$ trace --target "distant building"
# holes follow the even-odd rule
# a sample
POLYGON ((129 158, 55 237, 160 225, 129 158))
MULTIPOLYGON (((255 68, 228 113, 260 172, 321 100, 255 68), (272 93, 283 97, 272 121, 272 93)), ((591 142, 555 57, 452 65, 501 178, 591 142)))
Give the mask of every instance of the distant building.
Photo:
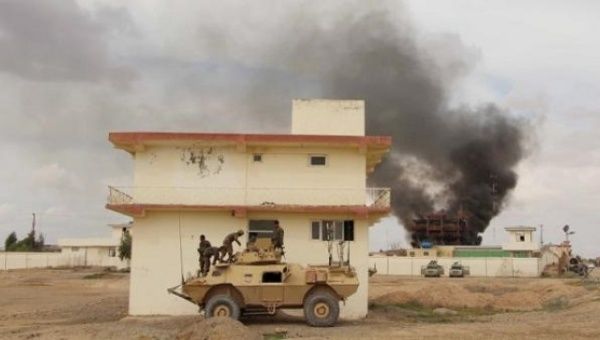
POLYGON ((512 257, 531 257, 540 250, 539 244, 534 239, 533 234, 536 230, 536 227, 524 226, 514 226, 505 228, 509 235, 509 241, 502 246, 503 250, 511 253, 512 257))
POLYGON ((58 245, 64 258, 73 260, 70 262, 65 262, 70 266, 96 266, 115 267, 119 269, 126 268, 130 265, 127 260, 121 261, 118 256, 118 248, 120 244, 122 234, 125 230, 129 230, 133 224, 127 223, 125 224, 115 224, 109 225, 111 228, 111 238, 67 238, 58 240, 58 245))
POLYGON ((166 289, 179 284, 181 267, 185 276, 195 275, 198 269, 198 241, 201 233, 214 245, 219 246, 227 234, 242 229, 246 233, 240 241, 244 246, 250 233, 261 238, 270 238, 275 220, 279 221, 285 232, 285 256, 287 261, 308 264, 328 263, 328 255, 325 229, 332 226, 335 240, 347 240, 351 251, 351 264, 357 268, 360 285, 357 292, 342 307, 341 316, 345 318, 359 318, 367 315, 368 297, 368 227, 390 212, 390 188, 367 188, 367 177, 391 147, 391 137, 365 136, 364 102, 357 100, 293 100, 291 134, 172 133, 136 132, 110 133, 109 139, 115 147, 131 153, 134 164, 134 186, 129 188, 111 187, 107 208, 134 218, 135 232, 132 254, 129 313, 135 315, 164 314, 197 314, 197 307, 167 293, 166 289))

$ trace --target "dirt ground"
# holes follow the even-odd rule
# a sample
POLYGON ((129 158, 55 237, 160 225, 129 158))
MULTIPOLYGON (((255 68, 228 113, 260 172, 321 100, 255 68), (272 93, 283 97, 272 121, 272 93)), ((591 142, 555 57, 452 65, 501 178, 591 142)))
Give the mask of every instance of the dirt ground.
MULTIPOLYGON (((255 334, 287 334, 287 338, 338 339, 402 338, 491 339, 600 339, 600 273, 594 273, 596 277, 586 281, 578 279, 494 279, 472 278, 457 279, 441 278, 413 278, 390 276, 374 276, 371 280, 369 296, 370 312, 366 319, 358 321, 342 321, 334 328, 312 328, 305 325, 301 317, 281 313, 274 318, 264 317, 248 317, 241 320, 246 326, 238 325, 235 329, 237 338, 245 331, 255 334)), ((207 330, 210 325, 194 325, 202 320, 202 316, 164 317, 127 317, 128 273, 105 273, 101 269, 74 269, 15 270, 0 272, 0 339, 175 339, 191 327, 207 330)), ((227 333, 220 332, 222 339, 228 339, 227 333)))

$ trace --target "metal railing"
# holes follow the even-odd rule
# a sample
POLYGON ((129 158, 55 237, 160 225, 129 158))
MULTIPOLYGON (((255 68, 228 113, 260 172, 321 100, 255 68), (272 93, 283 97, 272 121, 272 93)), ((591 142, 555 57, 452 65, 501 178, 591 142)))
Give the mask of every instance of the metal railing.
POLYGON ((365 205, 369 207, 386 208, 390 207, 390 188, 368 188, 364 189, 344 188, 257 188, 195 187, 152 187, 148 186, 126 187, 117 187, 109 186, 108 204, 118 205, 129 204, 178 204, 201 205, 365 205))
POLYGON ((366 205, 370 207, 385 208, 390 207, 391 203, 391 188, 367 188, 366 191, 367 196, 366 205))
POLYGON ((133 197, 118 189, 112 186, 108 186, 109 190, 109 194, 107 200, 108 204, 132 204, 133 202, 133 197))

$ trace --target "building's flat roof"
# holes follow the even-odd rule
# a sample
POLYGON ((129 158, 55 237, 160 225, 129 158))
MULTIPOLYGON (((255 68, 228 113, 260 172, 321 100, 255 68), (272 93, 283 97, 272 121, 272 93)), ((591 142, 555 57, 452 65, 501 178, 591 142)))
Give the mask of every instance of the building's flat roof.
POLYGON ((536 231, 536 229, 535 227, 527 226, 513 226, 509 227, 505 227, 505 230, 508 231, 536 231))
POLYGON ((378 218, 388 214, 390 211, 390 207, 373 207, 361 205, 351 205, 329 206, 320 205, 316 206, 306 205, 267 205, 251 206, 217 205, 191 205, 169 204, 107 204, 106 208, 129 216, 136 217, 144 216, 147 210, 158 211, 231 211, 234 216, 244 216, 248 213, 257 212, 269 212, 310 213, 337 214, 352 214, 360 218, 368 218, 373 217, 378 218))
POLYGON ((113 247, 119 245, 120 240, 111 238, 71 238, 67 239, 59 239, 57 243, 59 247, 113 247))
POLYGON ((204 143, 212 145, 234 145, 242 149, 248 146, 265 146, 263 145, 296 147, 309 146, 321 146, 345 148, 350 147, 355 147, 365 152, 367 156, 367 171, 371 172, 381 160, 384 154, 388 152, 391 145, 391 136, 354 136, 332 135, 309 135, 287 134, 251 134, 217 133, 171 132, 110 132, 108 140, 117 148, 133 153, 144 150, 144 146, 163 145, 183 145, 191 143, 204 143))

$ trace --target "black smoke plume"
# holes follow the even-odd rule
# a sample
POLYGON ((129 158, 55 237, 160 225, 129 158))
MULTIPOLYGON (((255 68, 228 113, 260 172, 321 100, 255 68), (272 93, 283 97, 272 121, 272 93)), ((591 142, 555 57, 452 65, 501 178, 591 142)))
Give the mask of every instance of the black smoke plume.
POLYGON ((276 54, 269 57, 276 63, 284 63, 284 68, 304 72, 311 72, 320 88, 316 94, 322 97, 337 98, 366 99, 367 109, 367 133, 374 135, 390 135, 394 139, 391 153, 377 169, 372 179, 372 185, 392 187, 393 211, 405 226, 410 225, 415 216, 443 209, 452 214, 462 209, 471 215, 469 229, 462 237, 462 244, 480 244, 480 234, 503 207, 510 192, 518 184, 515 167, 524 156, 524 121, 515 118, 492 103, 483 104, 475 108, 464 106, 452 108, 448 101, 454 87, 475 61, 474 53, 464 46, 456 36, 437 36, 424 42, 419 40, 408 21, 402 22, 395 21, 383 10, 347 15, 333 23, 320 25, 307 19, 282 29, 275 48, 276 54))

